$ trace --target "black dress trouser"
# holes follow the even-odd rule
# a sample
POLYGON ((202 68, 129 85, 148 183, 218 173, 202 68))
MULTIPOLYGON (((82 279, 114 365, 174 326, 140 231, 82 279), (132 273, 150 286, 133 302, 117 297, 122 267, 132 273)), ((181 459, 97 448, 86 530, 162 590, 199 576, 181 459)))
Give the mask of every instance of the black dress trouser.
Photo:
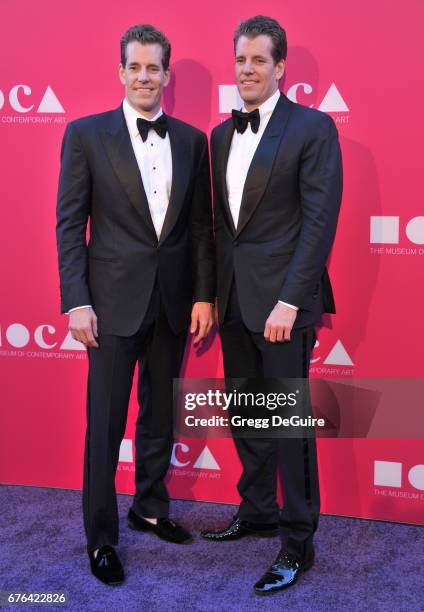
MULTIPOLYGON (((235 437, 234 441, 242 464, 242 474, 238 484, 238 490, 242 499, 238 513, 239 518, 256 523, 280 523, 282 543, 286 550, 300 557, 308 557, 313 554, 312 539, 318 523, 320 505, 316 445, 314 438, 251 438, 235 437), (277 501, 277 476, 280 472, 283 495, 283 507, 280 513, 277 501)), ((292 330, 290 342, 274 343, 265 340, 263 333, 251 332, 243 322, 234 281, 225 317, 220 327, 220 333, 223 351, 225 378, 308 378, 310 357, 316 339, 314 327, 292 330)))
POLYGON ((88 348, 89 365, 87 399, 87 422, 84 463, 83 503, 84 525, 87 538, 87 550, 93 550, 106 544, 113 545, 118 544, 119 526, 115 482, 120 447, 125 431, 129 401, 136 363, 139 363, 138 392, 139 411, 136 423, 135 444, 135 491, 132 508, 137 515, 148 517, 167 517, 169 508, 169 498, 164 481, 170 463, 173 441, 172 403, 173 399, 173 378, 178 377, 184 351, 187 332, 175 334, 169 326, 161 301, 159 289, 157 283, 152 293, 148 310, 138 331, 133 336, 125 337, 102 334, 100 325, 98 342, 99 348, 88 348))

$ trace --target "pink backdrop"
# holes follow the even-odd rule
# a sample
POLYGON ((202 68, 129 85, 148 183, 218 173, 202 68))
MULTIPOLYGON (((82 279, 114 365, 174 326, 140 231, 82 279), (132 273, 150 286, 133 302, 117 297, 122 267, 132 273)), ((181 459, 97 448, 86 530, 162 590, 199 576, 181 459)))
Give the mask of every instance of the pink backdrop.
MULTIPOLYGON (((59 290, 54 233, 56 192, 60 144, 66 123, 77 117, 117 107, 123 95, 117 76, 120 35, 133 23, 151 22, 167 34, 173 44, 172 67, 174 75, 165 97, 165 111, 208 131, 226 115, 234 101, 232 33, 239 20, 258 13, 259 4, 250 0, 231 4, 222 0, 200 6, 194 1, 166 0, 150 8, 132 0, 123 4, 34 2, 23 0, 2 5, 0 46, 3 66, 0 78, 1 248, 1 305, 0 328, 1 399, 0 480, 6 483, 72 488, 81 488, 85 404, 86 354, 67 337, 67 318, 59 315, 59 290)), ((346 377, 420 377, 423 373, 423 299, 424 223, 422 199, 422 129, 419 121, 424 103, 424 89, 421 77, 423 4, 410 0, 395 9, 393 2, 281 1, 262 0, 259 11, 277 17, 288 31, 289 55, 282 90, 298 102, 330 112, 337 124, 344 156, 345 188, 339 228, 330 266, 339 314, 326 322, 313 355, 312 375, 346 377)), ((323 512, 418 523, 424 523, 424 456, 422 440, 356 440, 319 440, 319 454, 323 512)), ((240 468, 231 440, 180 440, 175 448, 169 486, 174 497, 237 502, 236 483, 240 468)), ((223 375, 218 336, 201 357, 189 349, 184 374, 188 377, 213 377, 223 375)), ((117 480, 120 492, 133 491, 132 440, 136 409, 133 396, 117 480)))

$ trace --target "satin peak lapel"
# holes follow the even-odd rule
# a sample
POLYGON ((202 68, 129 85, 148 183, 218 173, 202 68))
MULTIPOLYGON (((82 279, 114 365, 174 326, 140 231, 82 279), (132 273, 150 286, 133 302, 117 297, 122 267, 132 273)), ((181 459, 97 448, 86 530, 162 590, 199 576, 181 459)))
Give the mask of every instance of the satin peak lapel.
POLYGON ((147 198, 141 176, 132 146, 130 137, 121 106, 115 112, 110 128, 105 131, 102 135, 102 139, 106 152, 114 170, 130 202, 141 216, 157 242, 157 237, 151 216, 147 198))
POLYGON ((234 126, 232 121, 229 121, 222 138, 221 142, 217 145, 219 160, 217 165, 218 171, 218 187, 220 196, 223 206, 224 212, 227 218, 228 225, 232 234, 236 234, 234 223, 229 204, 226 179, 227 166, 232 139, 234 132, 234 126))
POLYGON ((169 202, 160 236, 159 243, 163 243, 172 230, 176 222, 181 211, 187 189, 190 172, 190 156, 189 147, 183 127, 175 121, 172 117, 168 116, 168 129, 171 147, 172 165, 172 184, 169 202))
POLYGON ((240 234, 250 219, 259 204, 268 183, 272 170, 274 161, 278 151, 286 126, 290 113, 290 103, 284 95, 281 95, 273 112, 256 150, 248 171, 244 187, 236 236, 240 234))

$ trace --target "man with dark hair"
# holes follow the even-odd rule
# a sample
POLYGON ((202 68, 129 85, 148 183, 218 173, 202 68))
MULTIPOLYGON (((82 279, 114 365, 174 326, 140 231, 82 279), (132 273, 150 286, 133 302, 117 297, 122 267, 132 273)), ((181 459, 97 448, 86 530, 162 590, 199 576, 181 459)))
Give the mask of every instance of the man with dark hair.
MULTIPOLYGON (((311 352, 315 342, 315 327, 323 312, 336 312, 326 264, 334 239, 341 199, 342 183, 341 155, 335 123, 327 114, 290 102, 279 90, 279 82, 285 70, 286 34, 276 20, 258 15, 242 23, 234 36, 236 82, 245 107, 213 130, 211 140, 217 263, 217 296, 225 375, 229 378, 307 378, 311 352)), ((281 532, 282 548, 275 562, 254 587, 257 594, 269 594, 290 586, 314 561, 313 537, 319 518, 319 491, 315 440, 311 438, 234 438, 243 469, 238 488, 242 500, 237 515, 225 530, 203 532, 203 538, 219 542, 237 539, 248 535, 271 536, 281 532), (279 514, 276 491, 278 467, 282 473, 283 509, 279 514)))
POLYGON ((118 542, 118 515, 115 488, 115 478, 121 442, 125 431, 128 406, 135 366, 139 365, 138 395, 140 408, 136 424, 135 494, 128 518, 131 529, 153 532, 161 538, 174 543, 187 543, 193 538, 185 529, 168 519, 169 499, 164 481, 172 453, 172 382, 179 374, 189 324, 196 345, 207 335, 213 323, 212 306, 215 296, 212 218, 207 138, 205 134, 183 122, 165 115, 161 108, 162 91, 169 81, 170 44, 163 34, 150 25, 132 27, 122 38, 119 77, 125 88, 124 103, 116 110, 76 120, 68 124, 63 141, 57 211, 57 236, 61 285, 62 312, 69 314, 69 326, 73 337, 87 346, 89 362, 87 401, 87 426, 84 465, 83 508, 88 553, 93 574, 108 585, 123 582, 124 572, 114 547, 118 542), (89 244, 85 240, 88 220, 90 229, 89 244))
POLYGON ((161 63, 164 71, 168 71, 169 67, 171 51, 171 46, 169 40, 164 35, 164 34, 152 26, 147 24, 141 26, 139 25, 129 28, 122 37, 120 41, 121 59, 121 65, 126 67, 127 59, 127 47, 130 42, 138 42, 143 45, 150 44, 159 44, 162 50, 161 63))

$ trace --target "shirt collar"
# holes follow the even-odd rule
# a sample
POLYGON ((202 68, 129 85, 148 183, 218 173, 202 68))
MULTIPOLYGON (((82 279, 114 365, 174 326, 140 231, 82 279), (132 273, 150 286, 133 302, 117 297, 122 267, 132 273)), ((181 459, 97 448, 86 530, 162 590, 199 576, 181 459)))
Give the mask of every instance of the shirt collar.
MULTIPOLYGON (((278 88, 277 91, 271 96, 261 105, 258 108, 260 115, 261 121, 266 115, 271 115, 280 97, 280 92, 278 88)), ((243 105, 242 111, 247 113, 245 106, 243 105)))
POLYGON ((126 97, 123 102, 123 111, 128 130, 132 138, 139 136, 139 132, 137 126, 137 119, 140 118, 150 121, 154 121, 160 117, 164 113, 161 107, 157 114, 153 118, 149 118, 134 109, 128 102, 126 97))

